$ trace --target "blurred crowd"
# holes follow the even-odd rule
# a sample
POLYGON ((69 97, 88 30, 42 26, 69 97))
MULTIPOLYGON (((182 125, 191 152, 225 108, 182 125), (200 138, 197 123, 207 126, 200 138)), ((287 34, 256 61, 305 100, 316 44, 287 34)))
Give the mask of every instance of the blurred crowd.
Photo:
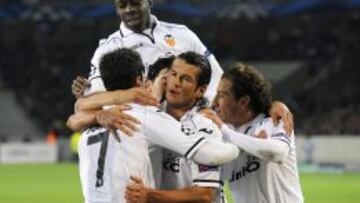
MULTIPOLYGON (((360 134, 360 89, 357 80, 360 75, 360 58, 360 11, 355 9, 350 11, 338 11, 316 12, 296 14, 284 17, 271 17, 251 19, 240 17, 236 19, 226 17, 222 18, 204 19, 193 17, 172 16, 168 13, 156 13, 159 19, 186 24, 199 35, 202 40, 222 63, 235 60, 247 61, 303 61, 303 69, 306 73, 305 80, 300 84, 292 84, 298 86, 296 91, 278 93, 275 97, 289 105, 295 116, 296 127, 297 133, 312 134, 360 134)), ((93 20, 75 19, 52 22, 45 19, 41 21, 21 20, 0 21, 0 63, 1 71, 0 76, 4 86, 13 89, 19 102, 31 116, 33 120, 40 124, 45 130, 56 128, 66 132, 65 121, 72 112, 75 99, 71 94, 71 81, 79 74, 87 76, 89 70, 90 60, 99 40, 118 29, 118 19, 115 15, 93 20)))

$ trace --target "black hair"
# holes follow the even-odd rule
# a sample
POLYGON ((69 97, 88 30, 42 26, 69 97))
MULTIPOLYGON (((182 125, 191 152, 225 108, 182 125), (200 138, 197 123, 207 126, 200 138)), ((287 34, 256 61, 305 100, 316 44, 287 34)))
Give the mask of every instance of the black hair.
POLYGON ((121 48, 106 54, 101 58, 100 63, 100 72, 105 88, 109 91, 121 89, 128 89, 134 87, 136 83, 138 76, 141 77, 144 70, 144 66, 141 59, 140 55, 135 51, 131 49, 125 48, 121 48))
POLYGON ((168 68, 170 68, 175 58, 174 56, 169 56, 171 57, 164 58, 160 58, 151 65, 149 67, 148 75, 147 79, 153 81, 154 81, 161 71, 162 70, 168 68))
POLYGON ((200 70, 200 72, 197 77, 197 86, 200 87, 198 86, 208 85, 210 81, 211 77, 211 67, 209 61, 202 55, 198 54, 194 52, 189 51, 181 54, 178 56, 176 57, 178 58, 185 61, 187 63, 195 66, 199 68, 200 70))
POLYGON ((223 79, 227 79, 232 82, 232 86, 231 91, 236 100, 237 100, 246 95, 250 96, 250 107, 254 113, 258 114, 259 113, 263 113, 267 114, 272 102, 271 85, 269 81, 264 78, 262 74, 257 71, 252 67, 248 65, 240 63, 235 63, 229 70, 225 71, 222 77, 223 79))

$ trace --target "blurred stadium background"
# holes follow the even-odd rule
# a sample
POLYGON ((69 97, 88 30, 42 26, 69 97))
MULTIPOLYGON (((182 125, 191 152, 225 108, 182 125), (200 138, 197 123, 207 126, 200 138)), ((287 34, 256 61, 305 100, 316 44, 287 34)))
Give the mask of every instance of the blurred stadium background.
MULTIPOLYGON (((360 0, 154 0, 153 13, 161 20, 185 24, 193 30, 215 55, 225 69, 229 62, 236 60, 252 64, 273 82, 275 98, 286 103, 294 114, 297 139, 297 150, 305 201, 311 203, 348 202, 360 202, 360 94, 359 80, 360 76, 360 0)), ((88 75, 90 60, 99 40, 118 29, 119 23, 111 0, 0 0, 0 188, 0 203, 45 202, 82 202, 76 163, 68 163, 74 159, 69 141, 72 134, 65 126, 66 119, 72 112, 75 99, 71 94, 71 82, 78 75, 88 75)))

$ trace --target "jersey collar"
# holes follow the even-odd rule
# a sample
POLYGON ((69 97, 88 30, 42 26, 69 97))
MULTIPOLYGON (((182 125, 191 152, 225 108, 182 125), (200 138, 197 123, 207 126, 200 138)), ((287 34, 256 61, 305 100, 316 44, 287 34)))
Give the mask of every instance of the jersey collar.
MULTIPOLYGON (((158 19, 153 15, 151 15, 150 18, 150 28, 144 30, 142 33, 148 35, 153 36, 153 32, 158 23, 158 19)), ((135 33, 135 32, 126 27, 124 23, 122 21, 120 24, 119 32, 121 37, 125 37, 131 34, 135 33)))
MULTIPOLYGON (((199 111, 199 107, 198 106, 194 106, 193 108, 188 111, 181 117, 179 121, 181 122, 191 119, 194 115, 195 114, 199 111)), ((166 112, 167 106, 167 102, 165 101, 161 103, 161 105, 160 109, 165 112, 166 112)))
POLYGON ((252 127, 253 126, 259 123, 265 118, 265 114, 261 113, 259 114, 252 120, 244 124, 237 128, 233 128, 238 132, 241 132, 245 134, 249 131, 252 127))

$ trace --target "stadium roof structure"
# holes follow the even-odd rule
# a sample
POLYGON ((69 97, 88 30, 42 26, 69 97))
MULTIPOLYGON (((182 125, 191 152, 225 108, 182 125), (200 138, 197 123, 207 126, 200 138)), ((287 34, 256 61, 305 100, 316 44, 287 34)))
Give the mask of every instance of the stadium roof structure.
MULTIPOLYGON (((360 0, 275 0, 271 1, 253 0, 241 0, 239 1, 229 1, 226 3, 217 3, 220 1, 211 1, 207 4, 196 5, 186 1, 167 1, 158 4, 153 8, 154 12, 165 12, 183 16, 206 17, 215 15, 221 17, 235 16, 236 17, 259 15, 264 16, 280 16, 303 12, 309 12, 319 10, 340 10, 356 8, 360 7, 360 0)), ((46 4, 28 5, 20 3, 2 3, 0 10, 0 20, 18 18, 29 12, 30 9, 32 13, 39 15, 44 10, 43 7, 57 7, 51 10, 55 13, 59 11, 68 13, 71 17, 78 18, 98 18, 115 15, 113 3, 81 3, 77 1, 56 1, 51 4, 46 4)))

